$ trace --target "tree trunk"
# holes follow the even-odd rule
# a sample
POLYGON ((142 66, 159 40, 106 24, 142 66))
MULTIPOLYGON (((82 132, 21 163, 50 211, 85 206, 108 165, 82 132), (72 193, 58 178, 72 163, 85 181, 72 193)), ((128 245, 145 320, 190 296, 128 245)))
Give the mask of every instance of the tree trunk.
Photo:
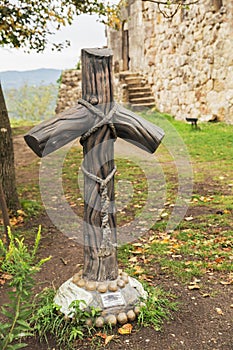
MULTIPOLYGON (((103 216, 102 210, 103 206, 101 195, 101 188, 99 183, 95 181, 85 174, 84 177, 84 195, 85 199, 84 216, 84 264, 83 277, 89 280, 101 281, 108 280, 113 280, 117 278, 118 274, 116 239, 116 218, 114 202, 114 177, 112 177, 107 186, 107 195, 110 201, 108 207, 108 238, 103 232, 102 224, 103 216)), ((112 69, 112 54, 110 50, 106 49, 84 49, 82 52, 82 98, 92 104, 106 114, 110 111, 113 100, 112 69)), ((109 125, 103 125, 83 142, 84 166, 87 172, 97 176, 103 180, 114 170, 114 138, 109 125)))
POLYGON ((2 211, 3 222, 5 230, 5 236, 1 235, 1 233, 0 232, 0 237, 3 241, 4 242, 9 246, 9 240, 8 231, 8 227, 10 227, 10 223, 9 216, 8 212, 5 198, 5 194, 4 194, 2 186, 1 179, 0 180, 0 207, 2 211))
POLYGON ((15 212, 20 208, 16 187, 15 175, 14 160, 14 156, 12 136, 10 123, 4 97, 2 88, 0 82, 0 177, 2 184, 4 195, 5 193, 6 202, 8 209, 15 212))

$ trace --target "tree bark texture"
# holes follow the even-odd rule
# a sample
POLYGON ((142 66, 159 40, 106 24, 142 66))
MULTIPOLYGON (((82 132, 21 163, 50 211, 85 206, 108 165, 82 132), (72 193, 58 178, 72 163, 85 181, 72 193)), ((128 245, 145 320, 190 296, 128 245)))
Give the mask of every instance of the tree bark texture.
POLYGON ((7 243, 7 246, 9 246, 8 228, 10 225, 9 215, 7 207, 5 198, 5 194, 4 194, 2 186, 1 179, 0 180, 0 207, 2 211, 3 222, 5 230, 5 236, 3 237, 1 237, 1 232, 0 234, 0 238, 7 243))
POLYGON ((98 114, 88 109, 92 105, 106 115, 107 115, 114 105, 112 79, 112 55, 109 49, 83 49, 82 54, 82 99, 90 103, 89 107, 78 104, 54 118, 35 127, 25 136, 25 141, 38 156, 42 157, 58 149, 78 137, 82 136, 84 160, 83 164, 84 176, 84 196, 85 200, 84 217, 84 264, 83 277, 89 280, 99 281, 112 280, 116 279, 118 275, 117 256, 116 219, 114 199, 114 176, 112 176, 103 191, 103 180, 109 177, 109 173, 114 175, 115 168, 114 163, 114 140, 115 136, 122 138, 151 153, 157 149, 164 135, 163 130, 121 106, 117 106, 110 122, 106 122, 87 138, 84 137, 86 133, 102 120, 98 114), (108 199, 103 206, 103 196, 108 199))
MULTIPOLYGON (((57 150, 68 143, 79 137, 95 125, 99 119, 96 120, 91 112, 79 104, 65 111, 57 116, 34 127, 25 136, 25 140, 31 149, 40 157, 45 156, 57 150)), ((125 140, 150 153, 154 153, 161 141, 164 135, 164 133, 162 129, 158 127, 121 106, 118 106, 118 109, 114 115, 112 120, 116 130, 117 136, 125 140)))
MULTIPOLYGON (((105 237, 101 228, 102 224, 102 216, 101 212, 102 208, 101 191, 100 184, 84 174, 84 196, 85 200, 84 211, 84 262, 83 277, 89 280, 95 280, 100 281, 117 279, 118 273, 117 259, 116 216, 114 202, 114 178, 113 176, 107 185, 107 195, 110 201, 108 209, 108 217, 109 233, 110 237, 105 237)), ((112 72, 112 55, 110 50, 104 49, 82 49, 82 98, 87 101, 93 104, 107 114, 110 110, 113 99, 112 72)), ((91 174, 97 175, 100 179, 105 179, 114 170, 114 141, 111 129, 107 123, 88 137, 83 143, 84 168, 91 174)))
POLYGON ((0 83, 0 178, 2 183, 3 191, 4 192, 8 209, 14 212, 18 210, 20 206, 17 193, 16 186, 15 174, 14 159, 14 154, 12 137, 11 128, 5 101, 2 88, 0 83))

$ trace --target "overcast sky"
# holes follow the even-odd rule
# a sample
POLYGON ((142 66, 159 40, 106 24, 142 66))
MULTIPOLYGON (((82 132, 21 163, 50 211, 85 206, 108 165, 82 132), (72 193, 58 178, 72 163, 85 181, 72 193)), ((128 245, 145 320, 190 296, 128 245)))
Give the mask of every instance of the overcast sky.
POLYGON ((38 54, 33 51, 29 54, 24 53, 23 50, 16 49, 0 48, 0 71, 13 70, 21 70, 19 71, 41 68, 56 68, 61 69, 74 68, 79 60, 81 49, 85 47, 101 47, 106 45, 105 30, 105 26, 97 21, 98 17, 97 16, 81 15, 73 22, 72 26, 65 27, 54 36, 58 42, 63 41, 67 39, 71 41, 71 46, 59 52, 53 51, 47 49, 42 53, 38 54))

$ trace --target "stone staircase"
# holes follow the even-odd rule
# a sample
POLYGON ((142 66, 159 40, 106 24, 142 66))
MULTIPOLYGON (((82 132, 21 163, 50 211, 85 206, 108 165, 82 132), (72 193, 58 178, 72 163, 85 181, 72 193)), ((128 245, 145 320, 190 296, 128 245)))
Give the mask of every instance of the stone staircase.
POLYGON ((121 83, 126 85, 127 94, 127 101, 125 102, 129 103, 133 110, 141 110, 155 107, 155 100, 150 86, 147 82, 147 81, 143 75, 139 73, 125 72, 121 72, 119 77, 121 83))

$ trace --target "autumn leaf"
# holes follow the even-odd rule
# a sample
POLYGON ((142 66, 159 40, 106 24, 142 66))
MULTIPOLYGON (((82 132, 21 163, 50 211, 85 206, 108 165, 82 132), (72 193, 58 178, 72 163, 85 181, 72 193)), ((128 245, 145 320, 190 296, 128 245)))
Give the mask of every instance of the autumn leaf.
POLYGON ((144 273, 144 269, 140 266, 136 265, 134 268, 135 271, 134 272, 135 275, 138 275, 144 273))
POLYGON ((194 285, 189 285, 188 288, 190 290, 196 290, 200 289, 200 286, 197 284, 192 284, 194 285))
POLYGON ((132 325, 128 323, 128 324, 123 325, 122 327, 118 329, 118 333, 122 335, 131 334, 133 327, 132 325))
POLYGON ((110 335, 106 337, 105 340, 105 346, 116 336, 114 335, 110 335))
POLYGON ((137 263, 138 261, 138 256, 137 258, 136 256, 131 258, 130 257, 129 262, 133 263, 137 263))
POLYGON ((221 308, 217 308, 215 309, 218 314, 220 315, 224 315, 224 314, 221 308))
POLYGON ((135 247, 141 247, 144 245, 142 243, 138 242, 131 244, 135 247))
POLYGON ((139 247, 137 249, 133 251, 133 254, 143 254, 144 253, 144 249, 139 247))
POLYGON ((105 339, 107 338, 107 335, 108 334, 99 332, 94 335, 102 338, 105 339))

